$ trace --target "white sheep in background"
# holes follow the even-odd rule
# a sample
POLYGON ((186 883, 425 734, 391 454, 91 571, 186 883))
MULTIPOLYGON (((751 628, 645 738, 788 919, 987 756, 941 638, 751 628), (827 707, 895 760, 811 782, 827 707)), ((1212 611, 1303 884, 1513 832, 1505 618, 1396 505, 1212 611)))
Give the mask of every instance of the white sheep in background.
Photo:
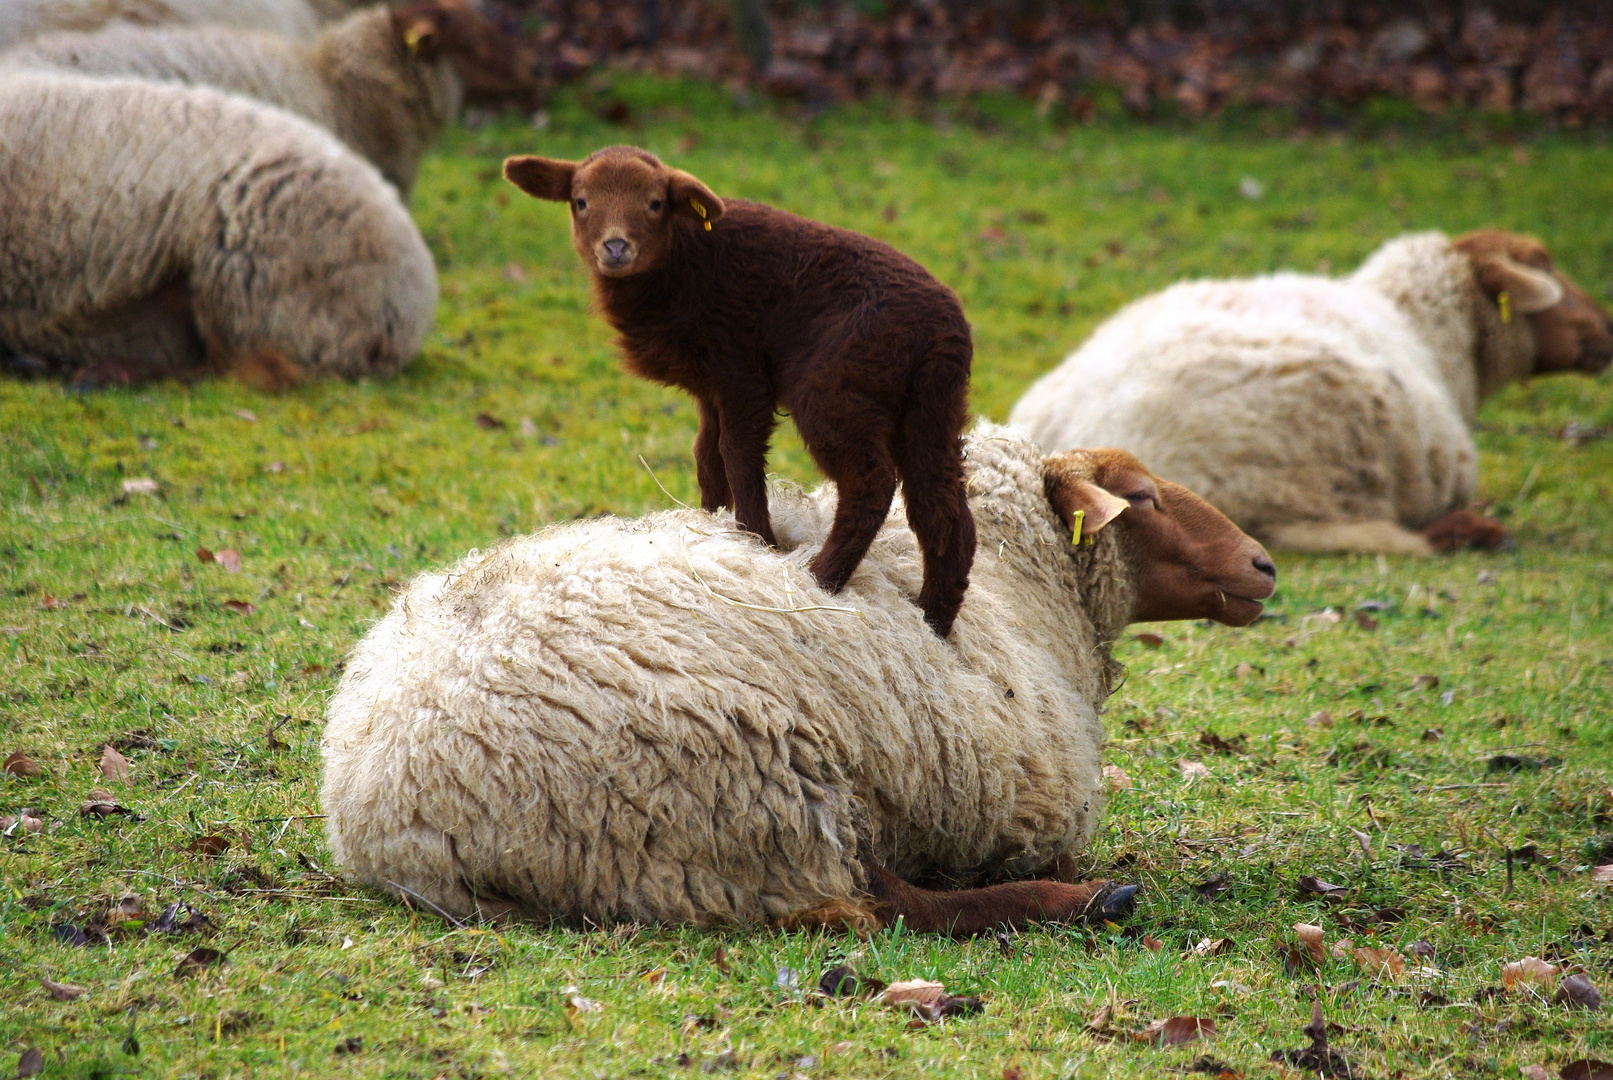
POLYGON ((297 38, 313 38, 323 20, 340 16, 356 5, 337 0, 147 0, 0 0, 0 50, 52 31, 91 31, 118 20, 147 25, 216 25, 267 31, 297 38))
POLYGON ((1263 550, 1192 493, 1158 479, 1121 451, 1073 452, 1048 459, 1020 431, 983 423, 967 440, 971 501, 981 537, 971 585, 951 639, 937 639, 912 601, 924 571, 899 503, 843 592, 824 594, 806 567, 833 519, 833 490, 776 489, 770 508, 780 551, 736 527, 731 516, 690 510, 562 524, 417 578, 354 651, 328 713, 323 795, 332 852, 360 881, 422 900, 456 916, 516 910, 531 917, 705 924, 905 921, 913 929, 970 933, 999 923, 1117 913, 1136 890, 1067 882, 1103 811, 1100 708, 1110 688, 1110 646, 1131 619, 1209 617, 1240 626, 1256 618, 1276 576, 1263 550), (1063 878, 943 893, 912 887, 904 879, 989 882, 1055 871, 1063 878), (1071 545, 1072 521, 1092 543, 1071 545))
POLYGON ((87 75, 136 77, 214 86, 285 108, 321 124, 377 166, 407 198, 425 152, 455 118, 467 96, 486 105, 516 98, 529 105, 538 87, 530 57, 487 20, 457 0, 435 0, 390 10, 384 3, 347 16, 306 43, 276 34, 222 27, 149 27, 115 24, 91 33, 53 33, 0 55, 0 70, 62 70, 87 75))
POLYGON ((330 134, 291 114, 212 89, 74 76, 15 74, 0 77, 0 315, 0 350, 43 359, 65 371, 111 365, 122 379, 228 371, 260 384, 276 385, 303 375, 362 375, 394 372, 414 355, 433 320, 437 285, 431 255, 393 187, 330 134))
POLYGON ((1509 381, 1560 370, 1602 371, 1613 353, 1608 319, 1582 291, 1553 269, 1544 248, 1531 238, 1484 230, 1452 240, 1437 232, 1409 235, 1388 242, 1352 275, 1341 279, 1285 273, 1255 279, 1184 282, 1125 307, 1023 396, 1010 415, 1046 447, 1122 446, 1204 497, 1244 529, 1274 547, 1295 550, 1423 553, 1474 543, 1492 547, 1506 539, 1500 526, 1465 509, 1475 493, 1477 456, 1471 432, 1479 402, 1509 381))

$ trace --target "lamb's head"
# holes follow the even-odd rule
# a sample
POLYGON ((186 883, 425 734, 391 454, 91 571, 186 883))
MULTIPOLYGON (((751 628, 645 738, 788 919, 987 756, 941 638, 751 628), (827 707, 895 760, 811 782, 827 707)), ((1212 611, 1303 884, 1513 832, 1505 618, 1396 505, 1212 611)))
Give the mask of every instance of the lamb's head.
POLYGON ((1583 290, 1554 267, 1544 245, 1534 238, 1498 230, 1478 230, 1454 239, 1451 244, 1472 262, 1476 282, 1492 304, 1496 304, 1502 321, 1523 316, 1532 334, 1534 346, 1533 375, 1572 370, 1595 374, 1605 370, 1613 358, 1613 322, 1583 290))
POLYGON ((530 156, 510 157, 504 164, 504 177, 534 198, 570 203, 574 246, 584 261, 603 277, 622 278, 654 269, 666 258, 676 229, 707 228, 724 213, 723 203, 696 176, 667 166, 649 152, 630 147, 616 146, 599 150, 580 163, 530 156))
POLYGON ((540 99, 535 55, 462 0, 425 0, 396 7, 392 13, 393 30, 399 47, 418 63, 447 65, 461 86, 466 103, 496 106, 513 103, 529 108, 536 107, 540 99))
POLYGON ((1264 600, 1275 592, 1276 569, 1264 548, 1203 499, 1185 488, 1155 476, 1133 455, 1117 449, 1070 450, 1043 459, 1044 484, 1048 499, 1068 529, 1086 539, 1107 528, 1117 531, 1120 556, 1132 576, 1133 598, 1129 622, 1206 618, 1234 626, 1248 625, 1262 613, 1264 600))

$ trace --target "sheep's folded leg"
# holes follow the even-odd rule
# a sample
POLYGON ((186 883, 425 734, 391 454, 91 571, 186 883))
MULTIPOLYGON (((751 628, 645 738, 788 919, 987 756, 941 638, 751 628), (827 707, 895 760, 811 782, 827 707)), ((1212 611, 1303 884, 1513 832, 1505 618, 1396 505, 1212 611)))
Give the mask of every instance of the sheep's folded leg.
POLYGON ((1004 926, 1016 928, 1032 922, 1098 921, 1123 917, 1129 910, 1139 886, 1097 881, 1077 883, 1031 880, 973 889, 944 891, 922 889, 902 881, 879 866, 868 865, 868 885, 878 917, 887 924, 901 917, 911 931, 947 933, 960 938, 1004 926))

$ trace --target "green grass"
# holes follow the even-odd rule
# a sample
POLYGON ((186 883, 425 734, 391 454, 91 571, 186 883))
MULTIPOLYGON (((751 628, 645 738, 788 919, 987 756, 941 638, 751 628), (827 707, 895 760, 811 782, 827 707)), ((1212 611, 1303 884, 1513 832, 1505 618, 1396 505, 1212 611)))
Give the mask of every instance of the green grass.
MULTIPOLYGON (((1517 533, 1516 551, 1425 561, 1284 558, 1274 617, 1245 630, 1167 624, 1157 651, 1130 639, 1117 650, 1131 674, 1110 708, 1111 760, 1131 775, 1088 856, 1092 869, 1146 886, 1135 929, 1052 929, 999 942, 639 929, 461 931, 334 880, 316 815, 322 710, 342 657, 412 573, 552 520, 665 506, 639 455, 679 498, 693 497, 693 412, 684 396, 623 376, 556 207, 526 200, 498 178, 506 152, 574 155, 627 139, 669 156, 714 186, 889 239, 959 289, 976 330, 975 409, 993 417, 1118 304, 1183 276, 1348 266, 1403 229, 1501 224, 1541 234, 1570 273, 1603 299, 1613 287, 1613 193, 1603 135, 1545 133, 1516 148, 1464 136, 1311 137, 1136 127, 1048 128, 1018 102, 922 116, 891 102, 843 107, 813 119, 738 107, 720 90, 629 80, 616 85, 642 125, 626 131, 596 121, 578 94, 559 99, 542 134, 514 121, 455 135, 425 166, 414 209, 443 270, 438 326, 418 364, 392 382, 314 385, 274 398, 223 382, 75 396, 54 385, 0 381, 0 756, 23 749, 45 769, 35 780, 0 777, 0 814, 36 807, 47 830, 0 840, 0 1075, 27 1045, 44 1048, 48 1076, 682 1076, 727 1062, 747 1076, 1161 1076, 1204 1051, 1095 1040, 1082 1026, 1106 1002, 1125 1026, 1178 1014, 1214 1017, 1221 1033, 1207 1051, 1252 1076, 1278 1076, 1270 1052, 1301 1047, 1313 991, 1345 1031, 1332 1037, 1369 1077, 1518 1076, 1518 1064, 1613 1056, 1613 1022, 1520 995, 1488 996, 1504 962, 1535 953, 1581 966, 1613 991, 1613 890, 1592 885, 1586 866, 1613 861, 1613 440, 1562 441, 1565 422, 1613 427, 1613 385, 1574 377, 1511 389, 1483 411, 1483 496, 1517 533), (786 968, 806 987, 848 955, 882 979, 928 976, 990 999, 983 1015, 917 1031, 878 1006, 826 1003, 778 985, 786 968), (200 939, 120 930, 108 947, 58 943, 51 924, 82 924, 132 892, 148 915, 182 899, 210 916, 229 962, 197 978, 175 979, 174 966, 200 939), (1296 921, 1363 945, 1434 945, 1439 973, 1377 979, 1346 959, 1290 975, 1282 958, 1296 921), (77 807, 99 785, 140 816, 92 820, 77 807), (109 739, 133 762, 131 782, 105 785, 96 768, 109 739), (1351 888, 1343 905, 1301 897, 1295 883, 1309 873, 1351 888), (1553 763, 1513 774, 1486 771, 1502 751, 1553 763), (197 561, 196 548, 239 550, 241 574, 197 561), (1509 892, 1503 851, 1531 842, 1546 862, 1515 864, 1509 892), (90 989, 73 1003, 47 997, 41 976, 90 989), (1223 871, 1231 889, 1208 904, 1191 887, 1223 871), (1243 755, 1213 754, 1198 738, 1247 738, 1243 755), (160 496, 121 496, 122 479, 156 478, 160 496), (220 858, 191 850, 206 835, 233 838, 220 858), (1185 952, 1206 937, 1232 941, 1214 957, 1185 952), (1211 775, 1185 782, 1178 759, 1205 761, 1211 775), (568 986, 604 1010, 569 1014, 568 986), (1389 906, 1404 919, 1343 928, 1389 906), (1265 184, 1264 199, 1239 196, 1243 176, 1265 184), (1353 619, 1372 600, 1376 630, 1353 619)), ((779 474, 811 482, 811 466, 786 428, 771 461, 779 474)))

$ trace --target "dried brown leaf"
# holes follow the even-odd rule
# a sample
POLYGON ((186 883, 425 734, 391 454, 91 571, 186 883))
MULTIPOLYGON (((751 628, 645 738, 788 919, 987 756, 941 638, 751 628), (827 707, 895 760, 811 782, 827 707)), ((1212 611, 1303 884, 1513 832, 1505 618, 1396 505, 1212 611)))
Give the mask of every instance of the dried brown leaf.
POLYGON ((19 833, 36 834, 43 829, 44 822, 32 808, 24 807, 15 815, 0 816, 0 836, 9 837, 19 835, 19 833))
POLYGON ((214 554, 213 561, 230 573, 240 573, 242 568, 242 561, 239 552, 233 549, 222 549, 214 554))
POLYGON ((1299 923, 1294 925, 1294 929, 1306 953, 1317 963, 1323 962, 1326 958, 1324 946, 1325 932, 1321 926, 1310 924, 1299 923))
POLYGON ((20 1080, 37 1076, 43 1072, 44 1066, 43 1052, 37 1047, 30 1047, 21 1054, 16 1070, 15 1075, 20 1080))
POLYGON ((506 422, 486 412, 481 412, 475 417, 475 421, 478 426, 487 430, 499 430, 507 427, 506 422))
POLYGON ((104 748, 99 765, 101 774, 106 780, 114 782, 127 782, 130 774, 130 764, 126 758, 108 743, 104 748))
POLYGON ((1146 647, 1153 649, 1158 649, 1164 645, 1166 640, 1162 635, 1151 632, 1145 632, 1134 635, 1135 640, 1146 647))
POLYGON ((980 1011, 984 1006, 978 997, 957 997, 947 994, 942 983, 919 979, 893 983, 884 991, 881 1000, 884 1005, 912 1012, 920 1023, 933 1023, 946 1018, 980 1011))
POLYGON ((231 599, 222 602, 221 606, 226 609, 238 614, 249 615, 255 612, 255 605, 249 602, 237 599, 231 599))
POLYGON ((1111 1034, 1110 1026, 1114 1011, 1112 1005, 1106 1004, 1097 1009, 1085 1025, 1085 1030, 1092 1034, 1106 1037, 1111 1034))
POLYGON ((1602 1003, 1602 995, 1593 982, 1585 974, 1575 973, 1563 979, 1554 998, 1554 1003, 1598 1012, 1602 1003))
POLYGON ((1363 611, 1357 611, 1354 617, 1357 624, 1362 630, 1370 632, 1376 630, 1380 624, 1377 619, 1363 611))
POLYGON ((1560 970, 1557 966, 1538 957, 1530 956, 1504 965, 1502 972, 1502 986, 1508 990, 1520 990, 1532 985, 1538 985, 1550 989, 1555 983, 1560 970))
POLYGON ((1308 727, 1330 728, 1334 726, 1334 719, 1331 713, 1325 710, 1320 710, 1305 719, 1303 723, 1308 727))
POLYGON ((1201 762, 1184 759, 1179 759, 1177 763, 1180 769, 1183 778, 1190 781, 1200 777, 1206 777, 1210 775, 1210 770, 1201 762))
POLYGON ((114 814, 128 815, 131 811, 117 803, 115 795, 103 789, 93 789, 79 809, 82 816, 91 816, 103 819, 114 814))
POLYGON ((1160 1046, 1171 1046, 1213 1037, 1217 1034, 1214 1019, 1177 1016, 1153 1021, 1142 1030, 1131 1034, 1134 1040, 1160 1046))
POLYGON ((1385 973, 1396 977, 1405 973, 1406 967, 1404 960, 1395 950, 1388 948, 1355 948, 1351 954, 1359 965, 1374 975, 1385 973))
POLYGON ((1440 684, 1440 677, 1430 674, 1420 674, 1414 678, 1411 685, 1413 690, 1436 689, 1440 684))
MULTIPOLYGON (((1591 877, 1594 882, 1613 885, 1613 864, 1599 865, 1591 869, 1591 877)), ((8 772, 9 770, 9 759, 8 760, 8 772)))
POLYGON ((1199 956, 1208 957, 1219 955, 1229 950, 1233 944, 1230 938, 1204 938, 1193 947, 1193 953, 1199 956))
POLYGON ((66 1002, 74 1001, 88 993, 86 988, 70 984, 56 982, 48 978, 41 977, 40 982, 50 997, 56 1000, 66 1002))
POLYGON ((205 858, 217 858, 227 852, 231 845, 231 838, 220 835, 205 835, 192 841, 188 846, 189 851, 205 858))
POLYGON ((30 778, 39 776, 42 772, 42 767, 22 751, 15 751, 5 758, 3 770, 8 775, 19 778, 30 778))
POLYGON ((1521 1073, 1524 1080, 1551 1080, 1549 1072, 1543 1067, 1539 1065, 1526 1065, 1521 1067, 1521 1073))
POLYGON ((1348 891, 1347 887, 1331 883, 1312 875, 1308 875, 1298 879, 1298 888, 1301 894, 1318 895, 1331 900, 1341 900, 1348 891))
POLYGON ((210 968, 221 965, 225 959, 225 954, 210 947, 198 946, 181 959, 174 972, 174 976, 178 978, 190 977, 204 973, 210 968))
POLYGON ((1222 871, 1203 882, 1193 886, 1194 891, 1206 902, 1213 902, 1228 890, 1230 886, 1230 877, 1228 873, 1222 871))
POLYGON ((1102 771, 1105 782, 1110 791, 1126 790, 1132 788, 1132 782, 1128 774, 1117 765, 1105 765, 1102 771))

